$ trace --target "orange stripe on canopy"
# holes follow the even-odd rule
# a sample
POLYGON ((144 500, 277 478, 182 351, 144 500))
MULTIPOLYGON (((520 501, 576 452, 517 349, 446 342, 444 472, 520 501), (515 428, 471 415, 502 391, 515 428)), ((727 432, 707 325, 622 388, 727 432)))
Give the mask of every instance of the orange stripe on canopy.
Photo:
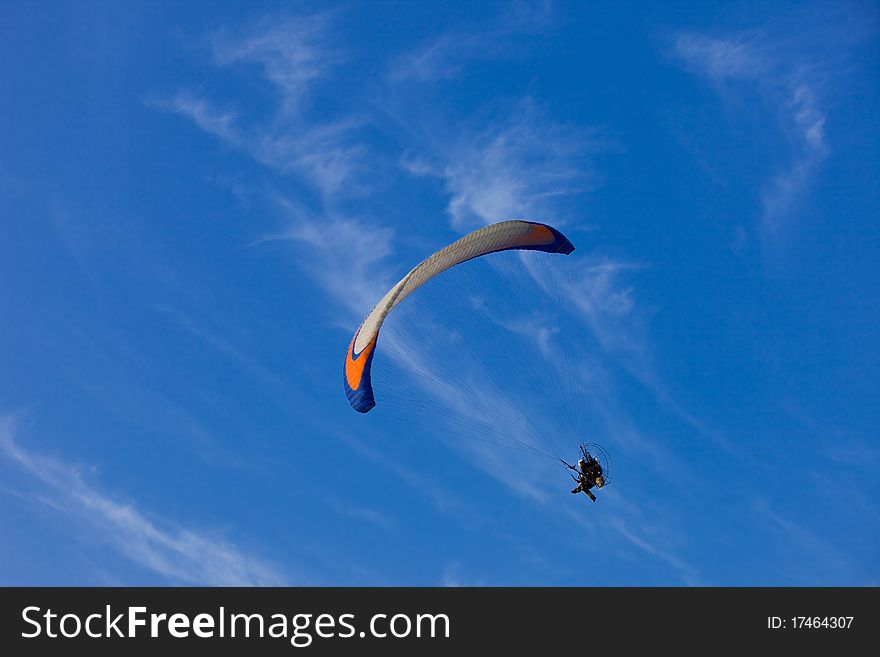
POLYGON ((369 360, 369 356, 375 346, 378 335, 368 344, 356 358, 354 358, 354 347, 356 336, 352 340, 346 361, 345 372, 348 384, 353 391, 359 388, 366 364, 369 360))

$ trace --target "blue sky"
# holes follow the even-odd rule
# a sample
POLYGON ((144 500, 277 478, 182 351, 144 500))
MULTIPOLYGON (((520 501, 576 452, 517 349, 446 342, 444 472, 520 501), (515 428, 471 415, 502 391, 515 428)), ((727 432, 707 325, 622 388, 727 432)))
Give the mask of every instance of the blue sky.
MULTIPOLYGON (((878 92, 880 15, 875 3, 375 3, 4 3, 0 11, 0 563, 3 584, 632 585, 876 585, 880 583, 878 271, 878 92), (381 406, 365 417, 349 410, 340 382, 343 357, 353 331, 381 294, 421 258, 486 222, 519 218, 553 223, 575 242, 565 327, 577 349, 566 357, 590 378, 576 400, 588 437, 613 452, 616 479, 595 504, 569 494, 565 473, 447 432, 441 422, 425 429, 403 425, 381 406)), ((513 386, 484 392, 527 416, 533 396, 513 386)), ((491 360, 479 366, 515 382, 522 375, 509 361, 491 360)), ((554 437, 575 456, 576 436, 554 437)))

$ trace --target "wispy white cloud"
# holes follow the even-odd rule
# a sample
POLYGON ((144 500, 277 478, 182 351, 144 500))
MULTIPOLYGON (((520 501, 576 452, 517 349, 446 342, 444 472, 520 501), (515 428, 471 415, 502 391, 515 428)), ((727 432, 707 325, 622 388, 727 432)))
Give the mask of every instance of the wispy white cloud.
POLYGON ((401 165, 412 174, 437 176, 444 180, 450 199, 447 208, 453 227, 462 231, 505 219, 554 217, 557 224, 564 214, 561 201, 592 189, 598 180, 591 158, 602 144, 594 131, 553 122, 529 99, 525 99, 513 109, 478 125, 467 125, 456 131, 458 136, 451 141, 431 142, 427 157, 406 157, 401 165))
POLYGON ((331 44, 332 20, 330 14, 318 14, 309 16, 267 17, 253 25, 243 34, 231 34, 227 31, 218 32, 213 39, 213 49, 216 62, 223 67, 235 64, 258 65, 266 78, 280 91, 280 116, 292 116, 298 114, 306 101, 312 85, 344 60, 342 53, 331 44))
POLYGON ((157 107, 171 111, 189 118, 202 130, 238 147, 243 146, 242 139, 235 125, 238 119, 237 113, 230 109, 221 109, 215 106, 205 99, 197 97, 189 93, 181 92, 172 99, 156 103, 157 107))
POLYGON ((338 121, 315 124, 293 124, 285 126, 270 123, 242 127, 234 110, 216 108, 211 101, 188 92, 182 92, 156 106, 188 118, 200 129, 219 138, 238 151, 245 153, 259 162, 284 174, 298 174, 324 196, 338 192, 347 184, 352 183, 364 153, 362 146, 350 141, 350 135, 361 123, 350 117, 338 121))
POLYGON ((259 22, 241 34, 220 33, 214 37, 214 60, 219 67, 255 65, 276 92, 273 97, 277 105, 269 115, 256 121, 245 122, 239 109, 221 108, 204 96, 191 91, 184 91, 155 104, 159 108, 187 117, 200 129, 221 139, 235 149, 284 174, 298 175, 326 198, 344 191, 351 193, 360 188, 354 184, 365 152, 352 136, 363 124, 363 119, 351 113, 336 117, 309 118, 307 108, 314 86, 328 77, 343 59, 342 50, 332 44, 329 16, 321 15, 259 22))
POLYGON ((545 32, 554 19, 550 3, 518 3, 505 8, 504 15, 492 17, 476 31, 450 30, 433 37, 391 62, 384 94, 373 102, 397 122, 408 137, 400 166, 414 176, 435 176, 444 181, 449 198, 448 213, 455 230, 463 231, 507 218, 543 218, 558 224, 565 220, 564 202, 596 186, 598 176, 592 161, 597 151, 607 148, 611 143, 594 128, 557 121, 528 94, 478 109, 465 119, 450 110, 437 115, 436 108, 445 101, 430 94, 440 81, 461 77, 477 64, 488 60, 509 61, 519 57, 528 50, 527 36, 545 32))
POLYGON ((807 194, 816 169, 830 151, 825 134, 826 112, 822 99, 824 77, 809 55, 794 51, 772 41, 764 34, 752 32, 725 37, 717 37, 681 31, 673 40, 672 53, 691 72, 709 79, 723 96, 735 93, 730 84, 738 82, 752 85, 781 123, 787 145, 787 163, 765 183, 761 195, 763 208, 761 226, 764 238, 772 237, 789 222, 800 200, 807 194))
POLYGON ((726 39, 688 32, 681 32, 676 35, 673 45, 674 54, 689 68, 695 73, 701 74, 716 82, 722 82, 728 79, 754 79, 767 74, 770 63, 763 50, 759 37, 755 33, 746 34, 726 39))
POLYGON ((289 242, 306 248, 297 248, 298 261, 316 283, 335 301, 351 314, 349 321, 353 318, 360 319, 391 285, 392 273, 387 263, 388 256, 392 254, 395 231, 390 228, 376 225, 373 221, 312 213, 289 199, 276 194, 272 198, 282 211, 285 224, 281 230, 264 236, 254 241, 251 246, 273 242, 289 242))
POLYGON ((284 576, 270 563, 243 552, 224 538, 198 532, 141 510, 135 503, 121 500, 102 491, 87 479, 81 468, 26 449, 18 443, 14 417, 6 415, 0 418, 0 453, 40 484, 36 491, 28 495, 34 500, 47 505, 65 516, 90 528, 89 534, 97 541, 115 548, 120 556, 150 570, 173 583, 221 586, 276 585, 285 582, 284 576))
POLYGON ((635 322, 636 306, 634 289, 627 276, 644 269, 644 265, 615 259, 608 256, 587 254, 566 265, 564 276, 554 269, 535 267, 535 260, 520 258, 545 294, 557 296, 572 303, 565 310, 576 310, 589 327, 601 345, 608 350, 625 350, 640 351, 646 348, 642 332, 635 322))

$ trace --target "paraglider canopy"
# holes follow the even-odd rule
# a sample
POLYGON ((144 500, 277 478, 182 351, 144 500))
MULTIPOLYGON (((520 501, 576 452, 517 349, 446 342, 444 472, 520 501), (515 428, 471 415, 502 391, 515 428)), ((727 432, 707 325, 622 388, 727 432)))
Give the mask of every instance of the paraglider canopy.
POLYGON ((386 293, 364 320, 351 341, 345 360, 343 374, 344 389, 350 404, 357 412, 366 413, 376 405, 371 380, 371 368, 380 329, 386 317, 400 302, 434 277, 461 263, 492 253, 511 250, 543 251, 549 253, 570 254, 575 248, 563 234, 551 226, 534 222, 514 220, 493 224, 472 232, 430 256, 419 264, 386 293))

